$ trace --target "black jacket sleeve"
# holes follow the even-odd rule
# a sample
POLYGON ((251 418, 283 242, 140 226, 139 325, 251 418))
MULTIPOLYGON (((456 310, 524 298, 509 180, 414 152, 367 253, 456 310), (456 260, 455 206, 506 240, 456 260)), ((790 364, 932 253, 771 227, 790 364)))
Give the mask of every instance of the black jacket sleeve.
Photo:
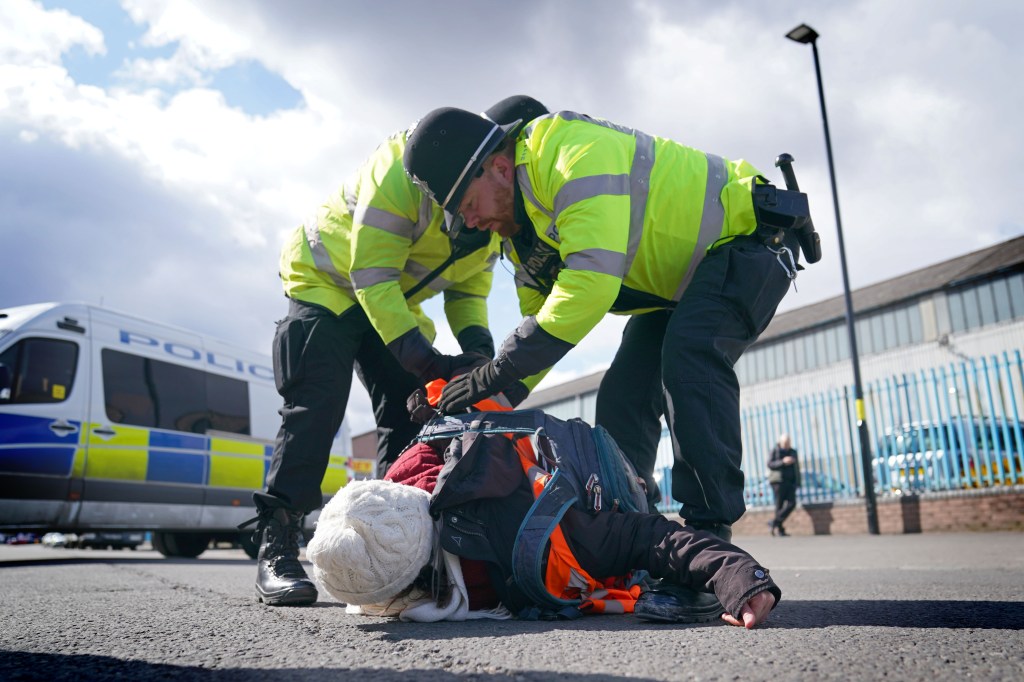
POLYGON ((482 354, 493 359, 495 351, 494 343, 492 335, 488 328, 480 325, 472 325, 464 329, 458 334, 456 338, 463 352, 473 352, 482 354))
POLYGON ((669 520, 660 514, 618 513, 604 512, 592 515, 570 508, 561 523, 571 548, 583 568, 595 578, 623 575, 631 570, 647 570, 653 577, 715 594, 729 613, 739 618, 741 607, 758 592, 771 591, 779 603, 781 591, 771 578, 768 569, 760 565, 746 552, 706 531, 696 531, 669 520))

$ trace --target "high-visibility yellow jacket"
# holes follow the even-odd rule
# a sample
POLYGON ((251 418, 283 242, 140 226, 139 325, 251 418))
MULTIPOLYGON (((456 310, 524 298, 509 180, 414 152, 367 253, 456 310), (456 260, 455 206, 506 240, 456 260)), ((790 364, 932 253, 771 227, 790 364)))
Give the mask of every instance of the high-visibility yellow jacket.
POLYGON ((408 300, 403 295, 451 255, 451 240, 439 229, 443 219, 442 211, 412 183, 404 171, 402 161, 408 130, 391 135, 361 167, 352 180, 346 183, 302 225, 293 231, 284 246, 280 257, 280 275, 287 297, 328 309, 338 315, 358 303, 386 345, 417 327, 431 343, 435 337, 435 328, 419 303, 443 291, 445 314, 454 336, 472 326, 488 327, 486 300, 491 288, 494 264, 498 256, 499 240, 495 235, 489 245, 453 262, 435 279, 408 300))
POLYGON ((565 110, 536 120, 520 134, 516 146, 516 176, 529 226, 503 246, 516 268, 516 279, 521 311, 527 318, 502 349, 505 355, 528 386, 536 384, 538 373, 553 365, 609 312, 632 314, 673 306, 679 300, 706 251, 738 235, 751 234, 756 228, 751 191, 756 182, 765 183, 758 170, 743 160, 731 161, 661 138, 565 110))

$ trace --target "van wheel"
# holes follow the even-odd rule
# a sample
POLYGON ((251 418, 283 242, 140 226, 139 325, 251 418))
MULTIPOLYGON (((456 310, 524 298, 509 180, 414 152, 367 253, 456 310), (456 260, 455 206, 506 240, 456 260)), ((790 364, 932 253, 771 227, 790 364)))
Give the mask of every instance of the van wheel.
POLYGON ((260 547, 258 543, 253 540, 253 534, 250 532, 244 532, 239 534, 238 539, 238 543, 248 557, 253 560, 257 559, 260 547))
POLYGON ((154 532, 152 539, 153 547, 164 556, 170 558, 196 558, 205 551, 211 539, 210 535, 201 533, 184 533, 154 532))

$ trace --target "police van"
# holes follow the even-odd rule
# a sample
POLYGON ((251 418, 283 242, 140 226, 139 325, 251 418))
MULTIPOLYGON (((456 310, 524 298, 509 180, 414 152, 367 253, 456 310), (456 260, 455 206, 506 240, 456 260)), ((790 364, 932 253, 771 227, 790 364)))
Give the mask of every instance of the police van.
MULTIPOLYGON (((256 516, 251 493, 264 485, 280 417, 281 398, 276 391, 270 357, 192 332, 87 304, 47 303, 0 309, 0 531, 152 531, 152 546, 167 557, 197 557, 213 540, 238 542, 253 557, 252 529, 240 532, 236 526, 256 516)), ((336 436, 322 488, 326 500, 348 481, 352 442, 345 422, 336 436)), ((315 513, 305 520, 307 533, 315 520, 315 513)))

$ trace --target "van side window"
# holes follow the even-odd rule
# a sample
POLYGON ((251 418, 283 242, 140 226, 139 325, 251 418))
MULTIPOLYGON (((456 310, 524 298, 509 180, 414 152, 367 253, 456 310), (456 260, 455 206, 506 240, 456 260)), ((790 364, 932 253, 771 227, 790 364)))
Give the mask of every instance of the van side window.
POLYGON ((151 427, 156 426, 155 404, 147 377, 146 358, 104 349, 102 354, 104 398, 107 417, 113 422, 139 426, 151 427))
POLYGON ((248 385, 242 381, 210 373, 204 373, 206 378, 206 393, 210 422, 210 428, 226 432, 250 435, 250 411, 248 389, 248 385))
POLYGON ((27 338, 5 350, 0 356, 0 363, 6 366, 10 372, 11 384, 10 389, 0 392, 0 403, 26 404, 31 403, 61 403, 70 395, 74 382, 79 348, 77 343, 64 340, 44 338, 27 338))
POLYGON ((250 434, 248 385, 242 381, 174 364, 104 348, 101 355, 106 416, 115 423, 204 434, 210 429, 246 435, 250 434))

